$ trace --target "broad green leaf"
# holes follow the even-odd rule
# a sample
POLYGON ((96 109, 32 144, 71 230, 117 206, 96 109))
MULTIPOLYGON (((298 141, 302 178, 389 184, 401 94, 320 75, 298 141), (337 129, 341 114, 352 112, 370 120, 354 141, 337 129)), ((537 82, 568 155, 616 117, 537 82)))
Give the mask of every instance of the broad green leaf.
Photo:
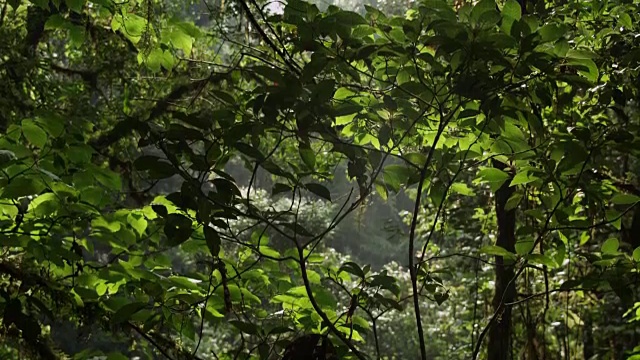
POLYGON ((523 193, 519 191, 516 191, 510 196, 505 205, 505 210, 508 211, 515 209, 520 203, 523 197, 523 193))
POLYGON ((542 254, 531 254, 527 256, 527 260, 532 264, 542 265, 546 266, 550 268, 555 268, 558 266, 556 263, 550 256, 542 254))
POLYGON ((343 263, 339 270, 339 272, 344 271, 353 275, 357 276, 357 277, 362 279, 366 276, 364 272, 357 263, 353 262, 346 262, 344 263, 343 263))
POLYGON ((304 185, 307 189, 316 195, 320 197, 329 201, 331 201, 331 194, 329 190, 324 186, 320 184, 316 183, 308 183, 304 185))
POLYGON ((567 27, 563 25, 557 24, 546 24, 539 29, 538 33, 540 34, 542 41, 547 42, 551 42, 555 41, 559 39, 565 35, 567 31, 567 27))
MULTIPOLYGON (((125 17, 119 16, 114 16, 113 20, 118 22, 117 28, 121 31, 123 35, 130 39, 136 45, 139 41, 146 28, 147 22, 145 18, 133 13, 126 13, 125 17)), ((112 28, 113 26, 113 21, 112 22, 112 28)))
POLYGON ((604 254, 616 254, 618 251, 619 245, 619 241, 615 238, 610 238, 604 242, 601 248, 601 252, 604 254))
POLYGON ((403 165, 389 165, 384 168, 382 172, 384 181, 388 188, 395 192, 399 191, 402 185, 406 184, 407 181, 410 174, 408 168, 403 165))
POLYGON ((45 24, 45 30, 64 29, 67 25, 68 27, 68 22, 64 17, 59 14, 55 14, 50 16, 47 20, 45 24))
POLYGON ((133 302, 124 305, 117 310, 111 318, 111 322, 115 324, 120 324, 128 321, 134 314, 148 306, 146 303, 138 302, 133 302))
POLYGON ((46 132, 32 120, 22 120, 22 132, 26 139, 32 144, 39 148, 43 148, 46 143, 48 137, 46 132))
POLYGON ((452 192, 462 195, 467 196, 474 196, 475 194, 473 190, 474 189, 469 188, 467 184, 461 183, 457 182, 459 183, 456 183, 452 184, 450 188, 452 192))
POLYGON ((86 0, 64 0, 68 7, 73 11, 77 13, 82 13, 83 8, 85 4, 86 0))
POLYGON ((199 291, 201 290, 199 285, 197 284, 201 283, 201 280, 199 280, 184 276, 171 276, 167 278, 170 282, 178 286, 183 289, 188 290, 195 291, 199 291))
POLYGON ((14 179, 9 183, 2 188, 2 195, 0 198, 8 199, 6 198, 14 199, 25 196, 38 194, 45 189, 45 185, 39 178, 21 176, 14 179))
POLYGON ((168 50, 164 50, 161 57, 161 66, 168 70, 172 70, 175 65, 175 59, 172 53, 168 50))
MULTIPOLYGON (((640 247, 637 247, 633 252, 632 257, 635 262, 640 262, 640 247)), ((637 234, 636 236, 638 236, 637 234)))
POLYGON ((1 150, 0 148, 0 166, 4 166, 6 164, 11 162, 12 161, 17 159, 15 153, 9 150, 1 150))
POLYGON ((284 84, 284 78, 279 70, 271 67, 260 65, 262 66, 256 66, 249 68, 253 71, 271 81, 278 84, 284 84))
POLYGON ((522 12, 522 10, 520 4, 515 0, 507 0, 504 5, 501 11, 502 16, 504 17, 508 17, 516 20, 520 20, 522 12))
POLYGON ((490 187, 492 191, 496 191, 510 176, 505 172, 499 169, 491 167, 482 169, 478 172, 477 176, 480 181, 483 182, 489 183, 490 187))
POLYGON ((219 235, 217 231, 208 225, 204 225, 204 234, 207 246, 209 248, 210 252, 213 257, 217 257, 220 252, 221 240, 219 235))
POLYGON ((640 201, 640 197, 630 194, 615 194, 611 200, 612 203, 618 205, 627 205, 634 204, 640 201))
POLYGON ((70 26, 69 27, 69 36, 70 44, 76 48, 80 48, 84 43, 85 42, 86 30, 83 26, 76 25, 72 25, 70 26))
POLYGON ((311 148, 302 146, 302 143, 299 148, 299 152, 302 159, 304 163, 310 170, 314 170, 315 168, 316 161, 316 157, 315 153, 311 148))
POLYGON ((571 59, 566 63, 577 68, 579 73, 583 76, 588 80, 592 82, 597 82, 599 74, 598 68, 596 64, 593 60, 586 58, 581 59, 577 58, 575 59, 571 59))
POLYGON ((101 184, 112 190, 120 191, 122 187, 121 177, 116 173, 107 169, 100 168, 96 167, 92 167, 92 174, 97 181, 101 184))
POLYGON ((338 125, 345 125, 351 123, 355 117, 356 117, 357 113, 352 113, 354 114, 343 115, 345 116, 339 116, 335 118, 335 124, 338 125))
POLYGON ((438 292, 434 293, 434 299, 435 299, 437 304, 440 305, 446 301, 449 297, 449 293, 447 292, 438 292))
POLYGON ((634 28, 633 23, 633 21, 628 13, 621 13, 619 16, 618 20, 619 24, 626 28, 627 29, 632 29, 634 28))
POLYGON ((232 320, 228 322, 242 332, 248 334, 252 335, 256 335, 260 333, 260 329, 257 325, 247 322, 236 320, 232 320))
POLYGON ((533 248, 535 242, 531 239, 527 240, 525 240, 517 241, 515 245, 516 254, 521 255, 525 255, 530 253, 533 248))
POLYGON ((162 65, 164 54, 164 52, 159 48, 154 48, 149 54, 146 60, 146 63, 149 68, 150 69, 154 72, 156 72, 160 71, 162 65))
POLYGON ((525 185, 535 181, 539 180, 539 178, 526 171, 521 171, 516 174, 512 180, 509 186, 525 185))
POLYGON ((66 121, 63 117, 56 113, 47 111, 43 111, 34 119, 36 123, 46 131, 50 136, 54 137, 58 137, 62 135, 64 131, 66 121))
POLYGON ((314 53, 311 57, 311 61, 304 66, 302 77, 303 80, 308 82, 314 79, 319 73, 323 71, 325 67, 328 63, 328 59, 325 54, 318 53, 314 53))
POLYGON ((173 31, 170 32, 169 37, 171 43, 174 47, 183 51, 186 56, 190 56, 192 48, 193 42, 193 38, 186 33, 180 28, 174 27, 173 31))
POLYGON ((486 246, 483 246, 480 250, 480 252, 485 254, 503 257, 507 259, 511 259, 515 260, 516 258, 515 254, 512 253, 502 247, 494 245, 490 245, 486 246))
POLYGON ((180 244, 189 239, 191 235, 192 231, 192 221, 188 218, 183 215, 174 213, 172 214, 168 214, 166 218, 166 222, 164 228, 165 235, 167 236, 170 245, 175 246, 180 244))
POLYGON ((355 93, 351 90, 347 88, 341 87, 342 88, 338 88, 334 94, 334 99, 339 100, 343 100, 347 98, 355 95, 355 93))
POLYGON ((580 50, 572 49, 567 52, 566 57, 566 58, 571 59, 593 59, 599 57, 594 52, 586 50, 580 50))
POLYGON ((122 354, 123 353, 116 352, 112 352, 107 355, 106 360, 130 360, 130 358, 129 357, 122 354))

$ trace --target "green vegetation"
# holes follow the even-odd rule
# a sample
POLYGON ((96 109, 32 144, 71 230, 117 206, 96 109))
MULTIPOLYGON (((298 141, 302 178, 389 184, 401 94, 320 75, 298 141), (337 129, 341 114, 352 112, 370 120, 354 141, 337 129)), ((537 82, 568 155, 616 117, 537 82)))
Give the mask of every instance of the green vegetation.
POLYGON ((640 359, 640 107, 640 2, 636 0, 587 1, 583 0, 440 0, 315 3, 296 0, 273 4, 260 0, 7 0, 0 3, 0 359, 362 359, 640 359))

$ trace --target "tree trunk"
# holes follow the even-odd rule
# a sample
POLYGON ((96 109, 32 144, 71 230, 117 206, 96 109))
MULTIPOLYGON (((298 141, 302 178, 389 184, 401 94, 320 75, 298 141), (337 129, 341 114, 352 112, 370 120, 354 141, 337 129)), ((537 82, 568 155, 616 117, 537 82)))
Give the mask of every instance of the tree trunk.
POLYGON ((588 360, 592 358, 594 354, 594 346, 593 329, 593 325, 590 314, 586 313, 584 321, 583 338, 583 356, 585 360, 588 360))
MULTIPOLYGON (((505 261, 504 257, 496 256, 495 259, 495 291, 492 303, 494 311, 498 313, 498 320, 489 328, 488 360, 507 360, 511 358, 511 348, 510 344, 511 334, 511 307, 503 305, 514 301, 516 294, 515 281, 512 282, 514 275, 513 263, 509 260, 505 261)), ((496 245, 501 247, 511 252, 515 252, 515 209, 506 211, 505 206, 507 201, 516 189, 510 186, 509 178, 496 192, 496 210, 498 229, 498 233, 496 245)), ((499 169, 504 170, 506 165, 494 160, 494 166, 499 169)))

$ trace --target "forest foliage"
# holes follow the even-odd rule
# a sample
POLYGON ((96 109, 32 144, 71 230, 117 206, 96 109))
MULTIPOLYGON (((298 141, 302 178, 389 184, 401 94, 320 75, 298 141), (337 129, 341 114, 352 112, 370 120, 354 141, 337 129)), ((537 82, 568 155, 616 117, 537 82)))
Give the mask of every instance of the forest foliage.
POLYGON ((638 272, 640 265, 640 90, 640 3, 636 0, 381 1, 347 9, 295 0, 269 4, 261 0, 177 1, 149 0, 5 0, 0 11, 0 357, 34 359, 387 359, 640 359, 638 272))

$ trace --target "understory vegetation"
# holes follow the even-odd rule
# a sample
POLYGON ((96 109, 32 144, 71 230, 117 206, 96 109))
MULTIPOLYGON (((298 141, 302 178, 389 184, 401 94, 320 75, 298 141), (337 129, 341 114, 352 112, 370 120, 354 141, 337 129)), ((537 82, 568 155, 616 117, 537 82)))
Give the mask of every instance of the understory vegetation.
POLYGON ((248 359, 321 360, 336 359, 547 360, 640 359, 640 89, 640 0, 410 0, 306 1, 222 0, 0 0, 0 359, 248 359))

